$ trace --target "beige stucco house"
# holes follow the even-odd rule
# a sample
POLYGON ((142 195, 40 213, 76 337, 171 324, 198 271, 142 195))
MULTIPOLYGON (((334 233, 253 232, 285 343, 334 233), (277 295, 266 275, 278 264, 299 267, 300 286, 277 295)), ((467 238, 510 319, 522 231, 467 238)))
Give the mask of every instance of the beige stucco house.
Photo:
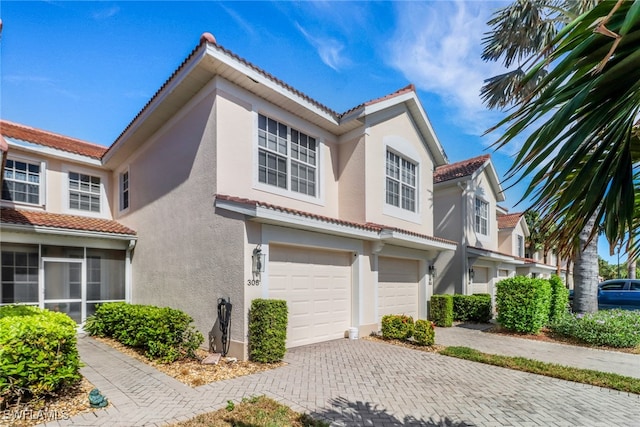
POLYGON ((435 264, 438 272, 434 293, 488 293, 495 297, 495 284, 500 280, 518 275, 547 278, 556 272, 556 266, 542 261, 538 253, 530 257, 526 252, 526 242, 529 232, 523 213, 510 213, 499 205, 505 197, 489 154, 437 167, 434 173, 434 218, 436 235, 459 243, 455 253, 442 253, 435 264))
MULTIPOLYGON (((30 135, 12 135, 2 131, 9 143, 8 159, 23 157, 38 166, 40 200, 17 200, 15 194, 3 193, 2 246, 18 256, 29 247, 28 265, 32 286, 40 292, 26 302, 47 306, 53 285, 46 270, 49 262, 80 266, 79 283, 57 277, 66 292, 61 301, 79 289, 79 298, 72 300, 81 313, 75 317, 81 323, 91 312, 95 299, 89 299, 96 267, 95 250, 109 250, 117 258, 122 291, 112 299, 180 308, 192 316, 198 329, 213 339, 217 336, 216 303, 219 298, 231 299, 232 306, 230 355, 245 357, 247 350, 247 314, 253 298, 280 298, 289 302, 288 347, 344 337, 353 327, 362 335, 378 329, 383 314, 405 313, 421 319, 427 316, 427 301, 434 292, 433 272, 436 260, 457 250, 454 240, 438 235, 434 226, 434 169, 446 165, 448 161, 412 85, 342 113, 335 112, 216 43, 212 35, 204 34, 197 46, 108 149, 58 136, 58 141, 46 143, 30 135), (52 238, 45 237, 36 221, 41 215, 52 238), (91 222, 85 234, 72 226, 75 222, 91 222), (52 246, 75 248, 53 254, 52 246), (74 153, 64 142, 83 149, 74 153)), ((3 274, 2 283, 8 289, 20 289, 18 270, 24 268, 14 260, 12 280, 3 274)), ((28 183, 29 177, 14 175, 13 182, 28 183)), ((16 297, 2 296, 4 304, 16 297)))

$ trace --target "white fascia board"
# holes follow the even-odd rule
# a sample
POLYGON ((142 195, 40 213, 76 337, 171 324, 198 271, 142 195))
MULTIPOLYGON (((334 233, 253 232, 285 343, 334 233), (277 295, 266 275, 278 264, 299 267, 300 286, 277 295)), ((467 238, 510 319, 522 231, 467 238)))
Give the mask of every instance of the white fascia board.
POLYGON ((356 227, 324 221, 318 219, 302 216, 280 211, 275 211, 268 208, 256 207, 256 219, 264 221, 272 221, 284 225, 293 226, 297 228, 303 228, 307 230, 353 238, 368 240, 379 240, 379 233, 376 231, 361 229, 356 227))
POLYGON ((394 230, 385 229, 380 233, 380 237, 383 242, 393 243, 398 246, 410 246, 414 247, 417 246, 424 250, 452 251, 456 250, 457 245, 454 243, 449 243, 437 241, 399 232, 394 230))
POLYGON ((334 115, 328 112, 311 102, 297 94, 281 86, 255 69, 217 49, 214 45, 207 44, 207 48, 206 53, 216 60, 245 75, 254 81, 265 86, 271 90, 293 101, 302 107, 325 119, 334 125, 339 127, 339 123, 334 115))
POLYGON ((483 171, 486 171, 489 179, 494 189, 496 196, 496 202, 502 202, 506 200, 506 197, 503 188, 502 188, 494 166, 491 160, 492 159, 488 159, 483 166, 474 172, 473 177, 474 181, 483 171))
POLYGON ((54 158, 94 166, 102 166, 101 160, 86 156, 61 150, 13 138, 5 137, 5 139, 10 147, 18 148, 22 150, 48 158, 54 158))
POLYGON ((545 270, 551 271, 555 271, 556 270, 556 266, 547 265, 547 264, 532 263, 528 263, 524 262, 525 267, 531 268, 536 267, 534 268, 539 268, 545 270))
POLYGON ((154 95, 150 104, 144 108, 129 126, 125 133, 120 136, 112 145, 109 150, 103 158, 103 163, 106 164, 121 145, 123 145, 130 135, 134 134, 140 126, 144 124, 146 120, 164 100, 169 94, 173 92, 176 88, 184 79, 202 60, 206 54, 206 50, 202 49, 201 51, 196 53, 190 60, 169 82, 166 87, 163 88, 161 92, 154 95))
POLYGON ((24 232, 38 233, 56 235, 61 235, 75 237, 95 238, 121 240, 138 240, 136 235, 117 234, 102 232, 55 228, 51 227, 36 226, 19 224, 10 224, 4 223, 0 225, 0 229, 9 231, 24 232))
POLYGON ((245 215, 253 217, 256 217, 256 206, 249 206, 245 204, 231 201, 216 199, 215 203, 215 207, 216 207, 245 215))
POLYGON ((468 246, 467 250, 468 254, 476 255, 478 258, 496 261, 501 261, 516 265, 524 265, 525 263, 524 261, 516 259, 517 258, 504 254, 506 255, 497 254, 497 253, 474 248, 469 248, 468 246))

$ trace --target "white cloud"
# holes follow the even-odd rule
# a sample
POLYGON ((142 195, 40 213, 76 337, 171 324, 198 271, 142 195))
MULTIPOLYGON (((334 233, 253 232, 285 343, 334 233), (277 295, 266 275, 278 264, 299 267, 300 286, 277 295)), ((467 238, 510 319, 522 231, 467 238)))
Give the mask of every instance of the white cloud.
POLYGON ((344 48, 344 44, 335 39, 327 37, 315 37, 310 34, 298 23, 295 24, 297 28, 305 38, 317 51, 322 61, 328 66, 338 72, 342 68, 349 65, 350 61, 347 57, 343 55, 344 48))
POLYGON ((501 6, 495 3, 455 1, 457 2, 397 2, 397 11, 396 32, 389 43, 389 64, 401 72, 421 90, 437 94, 443 101, 452 114, 450 118, 455 125, 474 135, 479 135, 498 121, 504 115, 499 112, 489 111, 483 106, 480 96, 480 89, 485 79, 505 71, 500 64, 484 62, 480 56, 482 51, 481 40, 488 28, 486 23, 495 8, 501 6))
POLYGON ((114 16, 120 12, 120 7, 116 6, 111 6, 113 7, 105 8, 101 9, 94 12, 93 13, 92 15, 95 20, 104 20, 110 18, 114 16))

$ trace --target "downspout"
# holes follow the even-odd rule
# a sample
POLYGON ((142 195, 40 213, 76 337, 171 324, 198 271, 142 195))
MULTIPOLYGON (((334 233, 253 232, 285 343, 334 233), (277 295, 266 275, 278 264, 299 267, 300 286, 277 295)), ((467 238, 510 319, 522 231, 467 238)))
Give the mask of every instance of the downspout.
POLYGON ((126 301, 131 304, 132 301, 132 252, 136 246, 137 240, 135 239, 130 239, 129 244, 126 250, 125 261, 125 289, 126 301))

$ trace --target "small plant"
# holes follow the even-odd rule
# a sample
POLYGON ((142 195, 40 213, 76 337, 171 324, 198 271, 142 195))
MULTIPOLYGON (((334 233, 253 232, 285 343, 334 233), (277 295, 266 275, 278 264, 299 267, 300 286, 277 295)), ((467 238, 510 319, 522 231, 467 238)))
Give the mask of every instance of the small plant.
POLYGON ((421 319, 415 320, 413 337, 415 344, 423 346, 432 346, 435 342, 435 331, 434 324, 430 321, 421 319))
POLYGON ((631 348, 640 346, 640 311, 614 310, 604 310, 588 314, 565 314, 549 326, 552 331, 561 335, 576 338, 588 344, 624 348, 631 348))
POLYGON ((227 401, 226 410, 229 411, 233 411, 235 407, 235 403, 231 400, 229 400, 227 401))
POLYGON ((414 322, 412 316, 404 315, 386 315, 382 317, 381 322, 382 336, 386 339, 393 339, 406 340, 413 336, 414 330, 414 322))
POLYGON ((282 360, 286 352, 286 339, 288 319, 288 313, 287 304, 285 300, 253 299, 249 315, 249 360, 262 363, 274 363, 282 360))
POLYGON ((451 327, 453 323, 453 296, 448 294, 443 295, 432 295, 430 302, 429 318, 434 322, 436 326, 443 327, 451 327))

